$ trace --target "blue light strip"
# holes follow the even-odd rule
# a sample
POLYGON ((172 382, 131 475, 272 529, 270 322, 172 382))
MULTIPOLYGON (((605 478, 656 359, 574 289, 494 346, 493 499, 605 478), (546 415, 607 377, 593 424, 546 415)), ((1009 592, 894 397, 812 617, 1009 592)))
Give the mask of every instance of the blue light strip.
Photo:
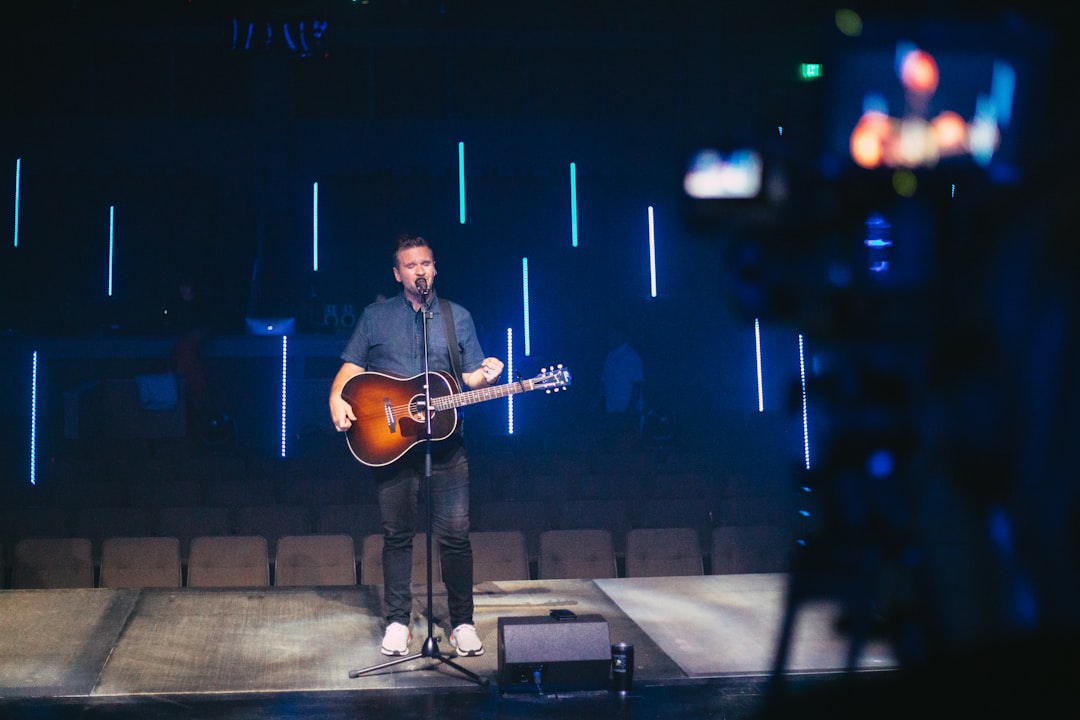
MULTIPOLYGON (((508 382, 512 382, 513 374, 513 334, 512 327, 507 327, 507 336, 506 355, 507 359, 506 366, 506 376, 508 382)), ((514 435, 514 394, 509 394, 507 398, 508 402, 507 430, 509 435, 514 435)))
POLYGON ((313 182, 313 222, 312 231, 313 245, 312 249, 313 257, 313 271, 317 272, 319 268, 318 227, 319 229, 318 216, 318 210, 319 206, 318 199, 318 181, 313 182))
POLYGON ((655 258, 655 240, 654 217, 654 208, 649 205, 648 210, 649 253, 651 297, 655 298, 657 294, 656 267, 655 258))
POLYGON ((522 259, 522 276, 523 310, 524 346, 525 344, 524 355, 529 358, 531 351, 530 309, 529 298, 529 287, 528 262, 527 257, 522 259))
POLYGON ((35 349, 32 354, 31 381, 30 424, 29 455, 29 481, 31 485, 36 485, 36 463, 37 397, 38 371, 38 353, 35 349))
POLYGON ((763 395, 762 362, 761 348, 760 327, 759 319, 755 318, 754 324, 755 336, 756 369, 757 377, 758 407, 759 413, 764 411, 763 395))
POLYGON ((13 235, 14 247, 18 248, 19 236, 20 193, 21 185, 21 158, 16 158, 15 179, 14 212, 14 233, 13 235))
POLYGON ((109 217, 109 236, 108 259, 108 284, 107 291, 110 298, 113 294, 113 270, 114 248, 114 228, 115 206, 110 206, 109 217))
POLYGON ((571 210, 571 225, 572 247, 578 247, 577 201, 576 164, 572 162, 570 164, 570 188, 571 210))
POLYGON ((465 224, 465 190, 464 153, 464 143, 463 141, 458 144, 459 178, 459 220, 460 224, 465 224))
POLYGON ((287 351, 288 337, 284 335, 282 337, 281 385, 280 448, 280 457, 286 458, 287 422, 287 351))
POLYGON ((805 365, 804 346, 804 339, 802 334, 798 335, 799 351, 799 361, 802 401, 802 413, 803 431, 804 453, 805 469, 810 470, 810 450, 808 434, 808 420, 805 365))

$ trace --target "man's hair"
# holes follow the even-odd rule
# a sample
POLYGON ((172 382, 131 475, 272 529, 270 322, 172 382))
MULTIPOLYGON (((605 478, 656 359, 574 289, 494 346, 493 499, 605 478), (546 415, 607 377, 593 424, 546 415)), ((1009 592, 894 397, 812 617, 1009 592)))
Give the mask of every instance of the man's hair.
POLYGON ((396 239, 394 250, 392 256, 392 264, 395 268, 398 264, 398 254, 400 250, 417 247, 430 247, 425 238, 419 235, 408 233, 401 233, 396 239))

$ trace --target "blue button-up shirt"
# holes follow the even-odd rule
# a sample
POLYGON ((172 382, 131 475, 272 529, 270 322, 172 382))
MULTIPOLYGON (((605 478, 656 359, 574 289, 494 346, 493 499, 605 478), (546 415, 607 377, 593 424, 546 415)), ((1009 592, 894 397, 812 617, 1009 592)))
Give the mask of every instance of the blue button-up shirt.
MULTIPOLYGON (((423 353, 423 313, 414 310, 403 292, 393 297, 367 306, 358 319, 350 339, 341 355, 344 361, 353 363, 367 370, 377 371, 402 377, 411 377, 424 372, 423 353)), ((471 372, 479 368, 485 356, 479 342, 471 315, 463 306, 450 302, 463 373, 471 372)), ((432 291, 429 304, 433 316, 428 321, 429 370, 434 371, 446 371, 453 374, 441 310, 436 294, 432 291)))

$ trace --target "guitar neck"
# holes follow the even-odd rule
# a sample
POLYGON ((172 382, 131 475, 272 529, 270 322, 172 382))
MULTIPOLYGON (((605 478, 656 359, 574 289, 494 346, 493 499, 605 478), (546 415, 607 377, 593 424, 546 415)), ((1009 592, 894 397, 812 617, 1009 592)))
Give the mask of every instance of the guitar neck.
POLYGON ((461 407, 476 403, 508 396, 519 393, 535 390, 532 380, 522 380, 520 381, 471 390, 433 398, 432 405, 436 411, 444 410, 461 407))

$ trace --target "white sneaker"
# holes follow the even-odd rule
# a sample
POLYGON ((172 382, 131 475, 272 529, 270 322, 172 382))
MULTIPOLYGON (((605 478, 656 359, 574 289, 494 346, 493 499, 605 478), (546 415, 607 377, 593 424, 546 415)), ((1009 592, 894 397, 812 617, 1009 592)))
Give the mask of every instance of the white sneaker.
POLYGON ((407 654, 411 640, 411 633, 408 627, 402 623, 392 622, 386 629, 381 647, 381 651, 384 655, 391 656, 401 656, 407 654))
POLYGON ((466 623, 457 626, 452 632, 450 638, 450 643, 454 648, 458 656, 469 657, 482 655, 484 651, 483 645, 478 635, 474 626, 466 623))

